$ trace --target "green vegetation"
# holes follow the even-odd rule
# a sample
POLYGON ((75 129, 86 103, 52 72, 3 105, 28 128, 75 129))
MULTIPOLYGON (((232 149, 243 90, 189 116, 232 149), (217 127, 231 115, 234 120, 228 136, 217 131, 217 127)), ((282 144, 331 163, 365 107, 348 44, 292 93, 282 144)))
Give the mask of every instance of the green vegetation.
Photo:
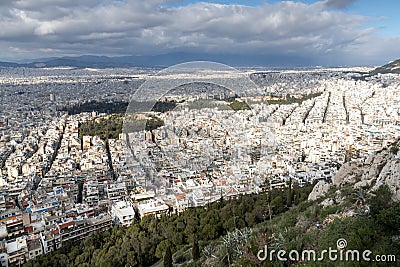
MULTIPOLYGON (((79 135, 81 139, 84 135, 94 136, 98 136, 104 140, 113 139, 118 139, 121 132, 122 134, 122 129, 124 120, 124 116, 121 114, 114 114, 94 119, 81 124, 79 127, 79 135)), ((160 127, 164 125, 164 121, 154 115, 151 115, 147 120, 145 128, 147 131, 151 131, 160 127)))
POLYGON ((305 101, 319 96, 322 95, 322 92, 316 92, 318 93, 314 93, 307 95, 302 96, 304 97, 299 98, 295 98, 295 97, 288 94, 285 99, 280 99, 268 100, 268 103, 271 104, 287 105, 296 103, 300 104, 305 101))
POLYGON ((192 251, 192 258, 195 262, 196 261, 201 258, 200 250, 198 242, 197 237, 195 237, 193 242, 192 251))
MULTIPOLYGON (((299 261, 286 260, 285 262, 278 261, 276 254, 272 262, 267 260, 260 263, 254 255, 266 245, 271 249, 288 251, 295 250, 301 252, 305 250, 315 250, 317 253, 316 257, 321 256, 322 250, 331 248, 336 250, 336 243, 338 239, 343 238, 347 241, 347 250, 360 250, 360 259, 362 251, 369 250, 373 252, 371 259, 376 255, 395 255, 397 262, 400 256, 400 203, 391 201, 391 193, 387 187, 381 187, 373 194, 365 196, 363 189, 359 189, 350 194, 348 200, 341 204, 334 204, 324 208, 317 203, 306 201, 269 221, 259 223, 253 228, 251 237, 245 238, 237 238, 241 245, 231 244, 230 247, 239 247, 239 253, 228 253, 229 257, 226 257, 227 250, 221 240, 210 242, 203 248, 203 255, 197 262, 188 264, 185 266, 227 266, 231 264, 235 266, 298 266, 299 261), (362 209, 368 208, 368 212, 359 212, 353 216, 347 216, 346 212, 351 208, 358 207, 362 209)), ((345 262, 338 261, 330 261, 326 253, 322 262, 302 262, 300 266, 398 266, 396 262, 388 262, 380 264, 376 262, 358 261, 345 262)), ((336 190, 332 190, 329 194, 334 195, 336 190)), ((229 238, 229 234, 222 239, 229 238)))
POLYGON ((168 245, 164 254, 163 263, 163 267, 173 267, 173 261, 171 247, 169 246, 168 245))
POLYGON ((228 106, 235 111, 242 110, 250 110, 250 109, 249 105, 245 102, 243 101, 233 100, 228 106))
POLYGON ((390 152, 393 154, 397 155, 398 151, 399 151, 399 147, 395 144, 393 144, 390 148, 390 152))
POLYGON ((153 105, 152 111, 157 112, 161 112, 163 113, 174 109, 177 105, 177 103, 173 100, 171 101, 157 101, 154 106, 153 105))
POLYGON ((156 129, 164 125, 164 121, 157 117, 153 115, 151 115, 148 119, 146 123, 146 127, 144 128, 148 131, 151 131, 156 129))
POLYGON ((103 117, 102 117, 82 123, 79 127, 79 135, 81 139, 84 135, 94 136, 98 136, 104 140, 113 139, 117 139, 122 131, 123 119, 123 114, 115 114, 103 117))
POLYGON ((116 113, 125 113, 127 108, 128 104, 127 102, 118 101, 110 102, 101 102, 94 100, 82 103, 72 106, 64 107, 60 110, 65 111, 67 111, 69 115, 78 114, 84 112, 90 112, 95 111, 101 113, 113 114, 116 113))
MULTIPOLYGON (((85 112, 92 112, 94 111, 99 113, 114 114, 121 114, 126 112, 128 106, 127 102, 120 101, 108 102, 102 102, 94 100, 89 101, 75 105, 62 107, 60 110, 63 111, 67 111, 69 115, 77 114, 85 112)), ((173 101, 157 101, 154 105, 151 110, 155 112, 161 112, 163 113, 167 111, 172 110, 177 106, 177 102, 173 101)), ((130 105, 136 105, 133 101, 130 105)))
MULTIPOLYGON (((170 249, 173 254, 174 263, 184 262, 201 257, 195 247, 199 246, 199 252, 207 244, 238 229, 253 227, 270 219, 270 215, 279 217, 277 212, 288 210, 281 200, 286 196, 285 190, 275 189, 269 192, 250 195, 240 195, 238 199, 228 200, 222 200, 208 204, 204 207, 191 208, 178 215, 165 215, 158 219, 154 217, 146 217, 127 228, 114 228, 108 231, 98 232, 78 243, 66 245, 61 249, 46 255, 41 256, 26 263, 25 266, 150 266, 161 259, 164 263, 170 259, 168 250, 170 249)), ((297 195, 308 194, 312 187, 310 186, 302 188, 296 187, 292 189, 297 195)), ((242 230, 242 234, 249 233, 242 230)))
POLYGON ((249 105, 244 101, 241 101, 237 100, 238 96, 236 95, 232 97, 225 98, 224 101, 229 103, 228 106, 229 107, 235 111, 242 110, 249 110, 251 109, 249 105))

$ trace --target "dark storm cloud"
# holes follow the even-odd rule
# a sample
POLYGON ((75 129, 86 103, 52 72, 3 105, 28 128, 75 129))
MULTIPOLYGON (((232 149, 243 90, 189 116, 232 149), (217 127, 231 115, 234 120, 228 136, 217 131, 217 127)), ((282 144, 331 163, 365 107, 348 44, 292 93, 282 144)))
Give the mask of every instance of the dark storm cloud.
POLYGON ((0 58, 27 58, 58 55, 93 54, 119 55, 124 54, 158 54, 175 51, 256 54, 294 54, 306 57, 335 57, 341 53, 357 53, 356 45, 366 45, 374 35, 373 29, 362 29, 362 25, 368 18, 327 9, 327 6, 338 8, 352 1, 323 1, 309 5, 297 2, 283 2, 256 7, 199 3, 178 7, 168 7, 167 3, 180 1, 146 0, 104 1, 92 0, 20 0, 1 2, 0 17, 0 58))
POLYGON ((342 9, 345 8, 353 3, 357 1, 358 0, 328 0, 325 2, 327 7, 332 8, 342 9))

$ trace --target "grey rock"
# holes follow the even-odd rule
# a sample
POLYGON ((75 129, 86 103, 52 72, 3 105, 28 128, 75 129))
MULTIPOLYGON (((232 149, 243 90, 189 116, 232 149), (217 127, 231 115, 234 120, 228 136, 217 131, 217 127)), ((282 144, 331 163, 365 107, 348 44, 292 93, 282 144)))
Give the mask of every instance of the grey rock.
POLYGON ((331 186, 332 185, 323 180, 321 180, 315 185, 312 191, 309 195, 308 200, 315 200, 323 196, 327 193, 331 186))

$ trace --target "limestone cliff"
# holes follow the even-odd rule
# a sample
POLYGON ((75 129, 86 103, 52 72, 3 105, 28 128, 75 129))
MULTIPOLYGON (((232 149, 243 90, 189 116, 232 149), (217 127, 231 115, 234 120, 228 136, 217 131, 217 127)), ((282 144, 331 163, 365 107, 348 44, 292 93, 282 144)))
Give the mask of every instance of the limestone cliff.
POLYGON ((309 196, 309 200, 315 200, 321 198, 333 187, 337 188, 338 191, 345 186, 353 186, 354 189, 361 188, 366 188, 367 192, 371 192, 383 185, 387 185, 390 190, 393 194, 393 201, 400 201, 400 152, 399 151, 400 139, 390 146, 372 154, 364 160, 361 159, 345 163, 340 169, 333 179, 331 184, 324 181, 318 182, 309 196))

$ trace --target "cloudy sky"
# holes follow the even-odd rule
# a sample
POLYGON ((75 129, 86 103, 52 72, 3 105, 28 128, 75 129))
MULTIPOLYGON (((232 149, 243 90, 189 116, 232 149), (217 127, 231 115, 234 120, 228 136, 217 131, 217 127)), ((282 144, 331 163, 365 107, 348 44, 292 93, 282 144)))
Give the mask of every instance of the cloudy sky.
POLYGON ((0 61, 11 61, 44 57, 82 55, 86 54, 115 56, 122 55, 154 55, 177 52, 252 56, 256 55, 293 56, 323 65, 378 65, 400 57, 400 0, 329 0, 277 1, 249 0, 237 1, 120 0, 0 0, 0 61))

